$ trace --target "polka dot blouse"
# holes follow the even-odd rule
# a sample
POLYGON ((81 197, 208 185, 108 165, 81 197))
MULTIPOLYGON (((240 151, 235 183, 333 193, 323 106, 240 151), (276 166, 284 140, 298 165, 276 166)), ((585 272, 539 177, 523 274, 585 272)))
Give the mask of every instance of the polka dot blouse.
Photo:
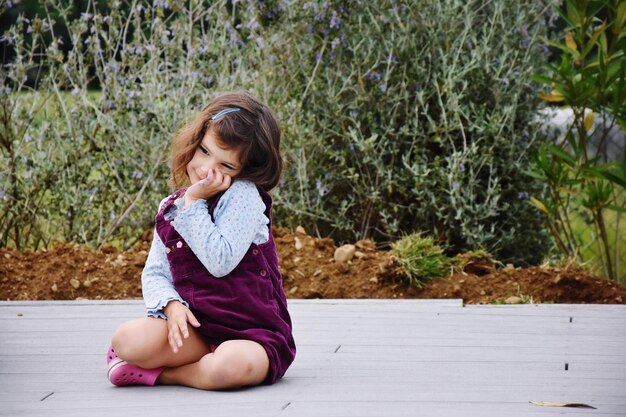
MULTIPOLYGON (((234 181, 230 188, 221 197, 214 211, 215 222, 211 221, 206 200, 199 200, 184 209, 184 197, 180 197, 165 215, 165 219, 172 219, 172 225, 211 274, 217 277, 223 277, 232 271, 243 258, 252 243, 259 245, 269 240, 269 219, 264 214, 266 207, 255 185, 248 181, 234 181)), ((188 306, 175 290, 166 254, 167 249, 155 231, 152 245, 142 275, 142 289, 148 316, 165 318, 163 309, 170 300, 177 300, 188 306)), ((159 207, 165 203, 166 199, 162 200, 159 207)))

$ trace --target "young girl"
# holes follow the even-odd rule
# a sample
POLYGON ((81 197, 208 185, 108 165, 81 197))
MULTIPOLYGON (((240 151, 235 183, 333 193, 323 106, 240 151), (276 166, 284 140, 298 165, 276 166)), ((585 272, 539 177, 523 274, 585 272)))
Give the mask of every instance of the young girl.
POLYGON ((156 231, 142 277, 142 286, 148 317, 125 323, 116 330, 107 356, 109 380, 115 385, 140 385, 175 384, 210 390, 229 389, 274 382, 281 378, 294 359, 296 350, 274 242, 271 232, 271 198, 268 192, 278 183, 283 163, 279 151, 280 129, 270 110, 247 92, 222 94, 206 106, 191 123, 181 130, 173 140, 171 181, 177 188, 189 184, 162 201, 156 219, 156 231))

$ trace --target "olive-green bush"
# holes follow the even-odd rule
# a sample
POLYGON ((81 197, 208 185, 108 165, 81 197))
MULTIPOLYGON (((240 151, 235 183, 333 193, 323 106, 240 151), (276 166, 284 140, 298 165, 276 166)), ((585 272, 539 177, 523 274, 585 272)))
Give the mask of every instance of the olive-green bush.
POLYGON ((537 263, 545 255, 548 241, 539 214, 528 202, 528 196, 542 187, 525 176, 529 153, 539 144, 532 121, 538 100, 529 79, 547 55, 537 36, 545 34, 551 11, 539 2, 424 0, 380 1, 185 1, 89 2, 90 8, 79 15, 62 0, 46 1, 46 15, 21 17, 3 36, 2 43, 16 54, 1 71, 0 119, 1 151, 0 246, 42 247, 60 239, 99 245, 107 241, 128 246, 150 226, 159 199, 167 193, 167 147, 173 133, 194 111, 219 91, 248 88, 271 106, 281 121, 286 169, 280 186, 275 191, 275 222, 284 226, 304 225, 309 231, 343 240, 371 237, 384 244, 414 231, 430 234, 452 251, 483 247, 500 259, 522 263, 537 263), (69 38, 61 45, 56 34, 62 26, 68 27, 69 38))

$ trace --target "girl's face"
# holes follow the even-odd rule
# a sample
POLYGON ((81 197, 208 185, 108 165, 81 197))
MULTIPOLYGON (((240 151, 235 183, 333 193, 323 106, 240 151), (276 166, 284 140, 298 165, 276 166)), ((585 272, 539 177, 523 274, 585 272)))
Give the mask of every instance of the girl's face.
POLYGON ((212 131, 208 129, 204 137, 198 146, 192 159, 187 165, 187 173, 192 185, 206 177, 210 169, 214 169, 220 171, 223 175, 227 175, 233 178, 240 172, 242 167, 239 158, 239 151, 223 147, 223 145, 212 131))

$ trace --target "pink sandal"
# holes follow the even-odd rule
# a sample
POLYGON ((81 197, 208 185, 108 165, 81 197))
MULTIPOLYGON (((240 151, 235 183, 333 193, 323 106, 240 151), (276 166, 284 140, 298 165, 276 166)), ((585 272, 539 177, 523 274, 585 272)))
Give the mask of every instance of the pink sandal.
POLYGON ((109 362, 107 376, 111 383, 117 386, 134 385, 146 385, 151 386, 155 385, 157 379, 165 368, 163 367, 151 369, 145 369, 135 365, 130 364, 117 356, 109 362))

